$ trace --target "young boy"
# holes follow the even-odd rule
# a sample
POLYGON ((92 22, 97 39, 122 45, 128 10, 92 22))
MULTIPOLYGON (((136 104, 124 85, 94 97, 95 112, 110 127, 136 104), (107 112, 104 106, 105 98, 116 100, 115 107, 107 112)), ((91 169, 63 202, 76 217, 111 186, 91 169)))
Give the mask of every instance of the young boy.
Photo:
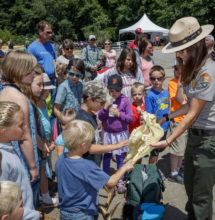
POLYGON ((97 194, 100 189, 105 185, 108 187, 114 187, 118 183, 119 179, 123 176, 126 171, 133 169, 132 161, 129 161, 118 170, 115 174, 110 177, 104 172, 93 162, 89 160, 84 159, 83 155, 89 151, 91 144, 95 134, 94 128, 88 123, 84 121, 79 120, 75 120, 66 125, 66 126, 62 133, 65 144, 70 152, 61 155, 58 159, 56 163, 56 172, 58 181, 59 201, 60 202, 59 206, 62 219, 84 219, 93 220, 95 215, 98 213, 97 206, 97 194))
MULTIPOLYGON (((176 139, 170 146, 169 150, 170 154, 170 163, 171 173, 169 179, 171 181, 177 182, 178 183, 183 184, 183 174, 179 172, 182 165, 182 162, 186 146, 187 138, 187 132, 184 132, 181 136, 176 139)), ((180 78, 180 66, 176 65, 174 67, 174 75, 175 77, 169 81, 168 86, 168 90, 170 95, 171 103, 171 112, 173 112, 181 107, 185 104, 187 103, 186 96, 185 97, 183 86, 181 85, 180 78)), ((170 123, 170 127, 169 130, 170 134, 173 133, 173 132, 180 122, 184 119, 185 115, 174 118, 170 123)))
MULTIPOLYGON (((75 111, 72 109, 66 109, 62 112, 61 113, 61 123, 62 129, 64 129, 66 125, 67 124, 75 119, 76 115, 75 111)), ((66 146, 65 145, 62 135, 62 133, 56 138, 55 142, 57 146, 57 155, 59 156, 64 152, 68 152, 68 150, 66 146)))
POLYGON ((15 183, 11 181, 0 181, 0 220, 9 220, 13 219, 14 220, 19 220, 23 219, 24 210, 23 207, 22 194, 18 185, 15 183))
POLYGON ((91 146, 89 150, 89 154, 88 151, 84 156, 84 158, 94 161, 99 167, 100 165, 101 160, 101 156, 100 154, 113 151, 127 145, 128 144, 128 140, 124 140, 112 145, 102 145, 100 144, 100 140, 99 129, 98 129, 96 113, 101 109, 102 109, 105 104, 110 96, 109 97, 109 92, 107 88, 104 83, 94 81, 90 81, 86 83, 85 84, 83 90, 83 103, 77 113, 76 119, 82 120, 87 122, 91 124, 93 127, 95 131, 95 136, 93 140, 93 144, 91 146))
MULTIPOLYGON (((165 73, 163 67, 159 66, 160 65, 156 65, 151 68, 150 73, 150 80, 152 84, 152 87, 147 94, 145 99, 145 103, 146 111, 152 114, 155 114, 158 120, 164 116, 167 116, 169 112, 169 105, 170 107, 169 100, 169 94, 167 90, 163 89, 163 85, 165 78, 165 73)), ((158 159, 159 152, 162 150, 158 149, 157 149, 152 151, 149 159, 149 163, 152 164, 156 164, 158 159)), ((169 121, 167 121, 162 124, 163 131, 164 129, 165 134, 163 138, 164 139, 166 138, 166 134, 169 126, 169 121)))
POLYGON ((137 82, 133 84, 131 90, 131 95, 133 100, 132 107, 132 111, 134 116, 134 120, 129 124, 129 133, 131 133, 134 129, 138 127, 142 124, 140 116, 141 116, 141 112, 145 110, 144 97, 145 92, 144 91, 144 85, 141 83, 137 82))

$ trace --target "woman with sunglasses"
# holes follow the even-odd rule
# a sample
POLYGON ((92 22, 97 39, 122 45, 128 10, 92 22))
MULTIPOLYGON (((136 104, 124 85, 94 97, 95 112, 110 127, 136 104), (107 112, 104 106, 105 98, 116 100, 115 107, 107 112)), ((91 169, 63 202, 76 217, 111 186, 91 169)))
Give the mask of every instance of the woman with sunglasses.
POLYGON ((116 55, 117 55, 115 50, 113 49, 112 48, 112 44, 110 40, 106 40, 104 45, 104 49, 102 51, 102 58, 101 58, 103 62, 103 66, 109 68, 111 68, 115 66, 116 64, 116 55))
POLYGON ((73 60, 74 58, 78 58, 77 56, 73 54, 74 46, 74 44, 72 40, 70 39, 65 39, 63 42, 62 46, 63 48, 63 55, 60 55, 57 59, 57 63, 63 63, 68 65, 70 60, 73 60))
POLYGON ((176 21, 171 28, 169 32, 169 36, 170 42, 162 50, 163 53, 171 53, 176 52, 177 57, 181 58, 183 62, 181 77, 181 81, 184 87, 189 102, 180 108, 161 119, 160 123, 163 121, 167 121, 181 115, 186 114, 185 118, 180 122, 178 126, 174 131, 167 139, 152 145, 155 148, 167 147, 169 145, 188 129, 188 139, 185 153, 184 170, 184 183, 188 199, 186 206, 189 220, 210 220, 214 219, 213 214, 213 187, 215 183, 215 62, 213 57, 209 54, 205 44, 205 37, 210 33, 211 33, 214 27, 213 25, 200 25, 196 18, 192 17, 185 17, 176 21))
POLYGON ((61 119, 61 112, 66 109, 73 109, 76 111, 78 111, 80 107, 82 95, 83 85, 80 79, 83 79, 85 75, 85 68, 84 63, 81 59, 75 58, 74 60, 70 61, 66 71, 68 75, 68 77, 64 82, 60 84, 57 90, 57 94, 55 100, 54 108, 54 112, 56 116, 60 121, 61 119))

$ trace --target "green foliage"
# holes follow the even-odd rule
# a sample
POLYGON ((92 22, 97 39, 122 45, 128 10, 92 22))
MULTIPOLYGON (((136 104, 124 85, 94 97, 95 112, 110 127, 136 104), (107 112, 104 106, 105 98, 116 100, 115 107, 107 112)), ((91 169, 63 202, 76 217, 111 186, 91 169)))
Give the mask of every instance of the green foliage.
MULTIPOLYGON (((102 42, 108 38, 114 41, 118 39, 118 33, 119 29, 125 28, 135 23, 146 13, 152 21, 161 26, 169 29, 176 19, 186 16, 194 16, 203 24, 209 23, 213 24, 215 19, 215 1, 207 0, 150 0, 66 0, 9 0, 5 1, 0 1, 0 38, 6 42, 11 38, 17 42, 35 38, 36 30, 35 28, 37 23, 42 20, 46 20, 53 24, 54 34, 54 40, 61 41, 66 38, 70 38, 74 40, 86 40, 89 34, 95 34, 100 42, 102 42)), ((126 34, 121 37, 130 39, 134 36, 130 34, 126 34)))

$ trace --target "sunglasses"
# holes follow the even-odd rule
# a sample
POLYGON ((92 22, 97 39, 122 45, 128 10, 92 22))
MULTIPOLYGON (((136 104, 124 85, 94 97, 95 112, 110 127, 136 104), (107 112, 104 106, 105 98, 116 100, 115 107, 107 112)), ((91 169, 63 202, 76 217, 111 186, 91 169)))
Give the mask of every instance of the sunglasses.
POLYGON ((69 50, 73 50, 73 48, 69 47, 71 48, 66 48, 64 49, 68 51, 69 50))
POLYGON ((46 31, 46 34, 52 34, 54 32, 48 31, 46 31))
POLYGON ((156 77, 150 77, 151 82, 152 81, 157 81, 155 80, 160 81, 161 81, 165 78, 163 77, 154 78, 156 77))
POLYGON ((96 41, 96 39, 90 39, 90 41, 96 41))
POLYGON ((112 45, 109 43, 105 43, 105 45, 112 45))
POLYGON ((81 73, 76 73, 69 71, 66 72, 68 73, 70 77, 82 78, 83 76, 83 74, 81 73))

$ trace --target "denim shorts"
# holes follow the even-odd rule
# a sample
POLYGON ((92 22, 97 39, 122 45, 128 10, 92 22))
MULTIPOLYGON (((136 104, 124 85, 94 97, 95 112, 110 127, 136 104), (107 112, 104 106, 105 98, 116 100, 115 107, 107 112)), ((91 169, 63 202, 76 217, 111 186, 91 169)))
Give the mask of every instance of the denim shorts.
POLYGON ((60 212, 61 220, 94 220, 94 216, 88 214, 80 210, 81 211, 75 212, 69 212, 61 210, 60 212))

